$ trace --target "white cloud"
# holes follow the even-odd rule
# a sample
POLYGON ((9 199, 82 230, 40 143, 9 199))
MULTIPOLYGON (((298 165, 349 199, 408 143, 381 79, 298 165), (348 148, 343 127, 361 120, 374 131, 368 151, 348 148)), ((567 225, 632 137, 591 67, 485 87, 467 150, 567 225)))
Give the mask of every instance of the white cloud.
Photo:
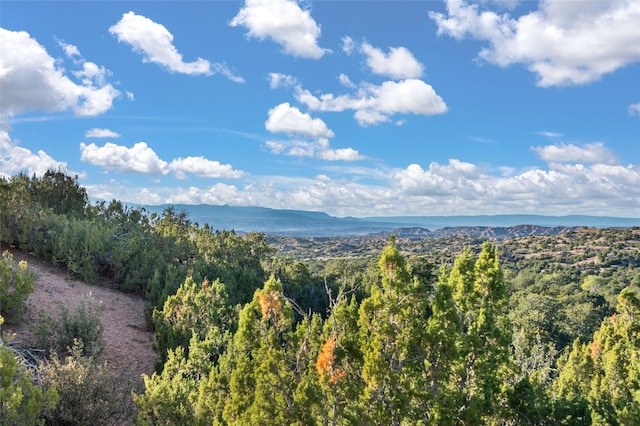
POLYGON ((273 133, 284 133, 292 137, 289 141, 267 141, 264 146, 272 153, 300 157, 312 157, 329 161, 356 161, 366 158, 356 150, 350 148, 334 149, 330 147, 329 139, 335 135, 321 119, 312 117, 287 103, 283 103, 269 110, 269 117, 265 124, 266 129, 273 133))
MULTIPOLYGON (((0 28, 0 43, 3 47, 0 62, 0 115, 14 115, 37 110, 56 112, 72 109, 78 116, 94 116, 104 113, 112 107, 113 101, 121 93, 105 81, 111 73, 103 67, 82 60, 76 61, 82 68, 72 74, 81 81, 74 82, 40 44, 25 31, 12 31, 0 28)), ((78 52, 70 47, 64 49, 80 56, 78 52)))
POLYGON ((305 157, 316 158, 328 161, 356 161, 365 159, 366 157, 362 155, 356 150, 349 148, 334 149, 330 147, 330 143, 327 139, 321 138, 314 141, 308 141, 292 139, 287 141, 266 141, 265 146, 272 154, 283 155, 298 157, 305 157))
POLYGON ((313 178, 274 176, 246 176, 242 186, 219 184, 209 187, 154 187, 152 191, 145 187, 134 187, 114 182, 108 185, 88 188, 90 195, 109 194, 108 198, 137 202, 147 197, 158 203, 223 204, 323 211, 333 215, 345 216, 386 215, 431 215, 521 213, 557 215, 580 214, 637 217, 640 212, 640 165, 602 164, 587 165, 551 163, 548 167, 519 171, 509 167, 486 167, 452 158, 446 164, 432 163, 425 168, 418 164, 412 164, 403 169, 364 169, 351 178, 333 178, 327 173, 340 174, 341 167, 326 167, 326 172, 313 178), (362 184, 362 179, 373 174, 374 183, 362 184))
POLYGON ((540 135, 551 139, 555 139, 559 138, 563 136, 562 133, 547 131, 538 131, 540 132, 535 132, 540 135))
POLYGON ((155 63, 164 67, 169 71, 191 75, 211 75, 219 73, 235 82, 244 82, 244 78, 233 75, 224 63, 212 63, 202 58, 198 58, 192 62, 184 62, 182 56, 173 44, 173 35, 166 27, 144 16, 129 11, 123 15, 119 22, 109 28, 109 32, 118 38, 118 42, 125 42, 132 46, 134 51, 143 55, 143 61, 155 63))
POLYGON ((282 88, 296 87, 299 84, 297 79, 293 76, 287 74, 277 73, 269 73, 270 89, 282 88))
POLYGON ((168 166, 170 170, 176 173, 177 177, 181 179, 186 178, 186 173, 188 173, 203 177, 214 178, 241 178, 245 173, 238 170, 234 170, 232 166, 228 164, 221 164, 221 162, 209 160, 201 156, 197 157, 191 157, 174 159, 168 166))
POLYGON ((190 187, 186 190, 180 188, 172 193, 167 199, 167 203, 174 204, 205 204, 218 205, 227 204, 229 199, 237 199, 242 196, 234 185, 228 185, 219 183, 208 188, 190 187))
POLYGON ((356 86, 345 73, 341 73, 338 78, 341 85, 342 85, 349 88, 356 88, 356 86))
POLYGON ((451 159, 447 165, 441 165, 436 162, 432 162, 426 172, 419 164, 411 164, 405 169, 397 173, 398 184, 403 192, 414 195, 443 196, 449 194, 453 191, 471 187, 473 191, 483 192, 483 187, 479 183, 486 179, 486 175, 476 166, 470 163, 462 162, 456 159, 451 159))
POLYGON ((565 144, 563 143, 555 145, 539 146, 532 146, 531 149, 542 159, 548 162, 557 162, 564 163, 568 162, 591 163, 602 163, 611 164, 616 162, 615 156, 601 143, 596 143, 586 144, 580 147, 573 144, 565 144))
POLYGON ((7 132, 0 130, 0 175, 6 178, 24 172, 30 176, 34 174, 41 177, 48 169, 59 170, 67 170, 67 163, 55 160, 41 149, 36 154, 28 149, 19 146, 12 140, 7 132))
POLYGON ((362 43, 361 48, 361 52, 367 56, 367 64, 374 73, 396 79, 418 78, 424 73, 424 66, 416 60, 412 53, 404 47, 394 47, 390 48, 389 53, 385 54, 382 50, 374 47, 367 43, 362 43))
POLYGON ((438 24, 438 34, 445 34, 458 39, 469 37, 489 42, 489 46, 479 51, 479 57, 489 63, 504 67, 516 64, 523 64, 538 76, 538 85, 543 87, 586 84, 600 79, 603 75, 640 60, 640 24, 640 2, 634 0, 556 1, 546 0, 540 1, 538 9, 516 18, 489 10, 481 10, 480 4, 472 4, 462 0, 447 0, 447 14, 430 12, 429 16, 438 24))
POLYGON ((135 199, 137 203, 144 205, 158 205, 163 203, 163 199, 162 196, 154 192, 152 192, 147 188, 142 188, 136 195, 135 199))
POLYGON ((114 170, 121 173, 137 173, 151 175, 166 175, 171 172, 175 173, 177 178, 185 179, 189 173, 201 177, 214 178, 240 178, 245 176, 245 172, 235 169, 230 165, 207 159, 201 156, 197 157, 190 156, 183 158, 177 158, 169 162, 163 160, 144 142, 138 142, 130 148, 108 142, 102 148, 93 143, 88 145, 83 143, 80 145, 81 151, 81 160, 108 170, 114 170))
POLYGON ((350 55, 352 54, 356 47, 356 44, 352 38, 348 36, 344 36, 341 41, 342 41, 342 49, 345 54, 350 55))
POLYGON ((236 75, 230 70, 226 64, 222 63, 213 63, 211 66, 214 74, 220 74, 232 81, 236 83, 245 83, 245 79, 243 77, 236 75))
POLYGON ((66 43, 64 41, 56 39, 56 40, 65 53, 66 56, 70 58, 81 58, 81 55, 77 46, 66 43))
POLYGON ((139 142, 130 148, 107 142, 104 146, 99 147, 93 143, 87 145, 81 142, 81 160, 97 166, 110 170, 114 170, 123 173, 137 173, 153 175, 166 175, 169 171, 167 162, 160 159, 154 151, 144 142, 139 142))
POLYGON ((355 161, 364 159, 365 157, 358 152, 358 151, 351 148, 332 149, 328 148, 324 149, 317 153, 318 158, 325 160, 332 161, 355 161))
POLYGON ((268 37, 282 46, 285 53, 294 56, 315 59, 321 58, 328 50, 319 47, 317 40, 321 31, 319 26, 311 16, 310 12, 301 8, 295 0, 246 0, 244 6, 232 20, 230 26, 243 26, 248 29, 248 35, 262 40, 268 37))
POLYGON ((411 165, 394 176, 400 191, 398 198, 414 208, 422 203, 435 209, 441 214, 452 208, 459 214, 485 214, 499 212, 550 214, 572 213, 617 215, 626 216, 639 209, 637 201, 640 197, 640 168, 633 166, 594 164, 590 166, 551 164, 549 170, 533 169, 515 175, 493 176, 473 165, 461 167, 451 159, 448 165, 432 163, 426 171, 416 164, 411 165))
POLYGON ((135 51, 143 55, 145 62, 152 62, 165 67, 171 71, 194 75, 202 74, 207 75, 212 75, 211 64, 207 60, 200 58, 193 62, 185 63, 181 55, 173 44, 173 36, 167 28, 142 15, 138 15, 130 11, 123 15, 119 22, 109 28, 109 32, 117 37, 119 42, 125 42, 131 45, 135 51))
POLYGON ((94 128, 86 131, 85 136, 87 138, 119 138, 120 134, 109 129, 103 128, 94 128))
POLYGON ((628 110, 629 115, 636 115, 640 116, 640 103, 635 103, 637 104, 633 104, 629 105, 628 110))
POLYGON ((296 95, 297 100, 312 110, 341 112, 347 110, 355 110, 355 118, 362 126, 373 125, 388 121, 392 115, 399 114, 434 115, 447 112, 447 106, 443 100, 429 84, 417 79, 407 79, 400 81, 386 81, 380 85, 362 84, 354 95, 345 95, 335 96, 331 94, 325 94, 318 97, 305 90, 298 88, 296 95))
POLYGON ((288 103, 282 103, 271 109, 268 112, 269 117, 265 124, 266 129, 273 133, 284 133, 292 135, 301 135, 314 138, 332 138, 334 134, 320 118, 312 118, 309 114, 303 113, 297 108, 292 106, 288 103))

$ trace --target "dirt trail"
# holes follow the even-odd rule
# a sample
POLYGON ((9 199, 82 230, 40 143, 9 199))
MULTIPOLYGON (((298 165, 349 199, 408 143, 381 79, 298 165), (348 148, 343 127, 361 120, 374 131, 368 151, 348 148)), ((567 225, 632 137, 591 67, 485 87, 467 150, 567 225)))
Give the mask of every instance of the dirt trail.
POLYGON ((18 325, 4 325, 2 330, 16 333, 16 344, 24 344, 30 341, 29 326, 37 321, 39 309, 44 309, 55 318, 58 312, 58 300, 73 308, 85 297, 91 296, 94 301, 102 303, 103 307, 102 318, 104 329, 105 348, 104 359, 111 370, 120 374, 131 374, 135 376, 133 382, 140 381, 141 374, 152 375, 155 355, 152 349, 153 336, 151 332, 146 330, 144 318, 144 300, 137 296, 129 295, 101 285, 89 285, 83 282, 69 278, 65 270, 49 262, 43 261, 21 251, 11 250, 15 261, 26 260, 30 269, 36 271, 35 289, 28 299, 29 311, 22 323, 18 325))

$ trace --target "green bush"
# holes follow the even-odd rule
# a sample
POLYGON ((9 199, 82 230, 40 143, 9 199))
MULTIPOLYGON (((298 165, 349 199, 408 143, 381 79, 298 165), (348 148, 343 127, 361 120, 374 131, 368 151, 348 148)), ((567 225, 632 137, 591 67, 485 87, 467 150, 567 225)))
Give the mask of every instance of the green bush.
POLYGON ((55 354, 46 362, 42 366, 43 387, 49 391, 55 390, 59 397, 57 405, 52 409, 47 411, 47 422, 51 425, 79 426, 84 425, 110 425, 125 424, 133 415, 133 400, 130 392, 132 388, 132 383, 122 383, 124 377, 133 377, 128 374, 116 375, 108 370, 105 364, 97 362, 94 357, 82 355, 85 351, 81 341, 76 339, 67 358, 61 359, 55 354))
MULTIPOLYGON (((57 398, 56 390, 52 389, 45 392, 33 382, 30 372, 19 363, 14 352, 3 343, 0 338, 0 424, 8 426, 29 425, 39 425, 44 424, 43 412, 47 409, 54 408, 57 398)), ((3 320, 0 315, 0 326, 3 320)))
POLYGON ((31 329, 35 341, 33 342, 35 346, 50 353, 68 353, 77 340, 82 343, 83 355, 90 356, 97 356, 103 352, 105 345, 103 336, 104 328, 101 321, 103 306, 89 298, 83 298, 73 310, 66 304, 59 302, 58 316, 54 318, 49 314, 41 310, 37 322, 31 329))
POLYGON ((0 315, 3 315, 9 323, 16 323, 20 321, 27 311, 27 307, 26 302, 29 295, 34 289, 33 277, 28 269, 26 261, 21 261, 16 264, 13 260, 12 256, 8 251, 3 253, 0 262, 0 315))

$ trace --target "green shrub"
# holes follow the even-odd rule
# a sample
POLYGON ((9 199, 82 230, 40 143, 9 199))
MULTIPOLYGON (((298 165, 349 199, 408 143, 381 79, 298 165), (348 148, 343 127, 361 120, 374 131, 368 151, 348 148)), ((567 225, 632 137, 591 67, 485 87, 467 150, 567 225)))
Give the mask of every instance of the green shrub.
POLYGON ((133 412, 133 400, 130 392, 133 387, 131 383, 126 383, 126 378, 133 375, 116 375, 108 370, 105 364, 97 362, 94 357, 82 355, 85 351, 81 341, 75 340, 68 356, 61 360, 55 353, 50 360, 44 363, 41 368, 44 388, 48 390, 55 390, 59 396, 59 400, 55 408, 47 411, 47 420, 49 425, 63 425, 67 426, 82 425, 110 425, 125 424, 127 420, 131 419, 133 412))
POLYGON ((33 277, 28 270, 27 261, 21 261, 16 264, 13 260, 12 256, 8 251, 3 253, 0 262, 0 315, 5 316, 7 322, 14 323, 19 322, 23 317, 27 311, 27 307, 26 302, 29 295, 34 289, 33 277))
POLYGON ((30 330, 34 337, 34 345, 51 353, 68 353, 73 346, 76 340, 82 342, 83 355, 90 356, 97 356, 103 352, 105 345, 103 336, 104 328, 101 321, 103 306, 89 298, 83 298, 73 310, 66 304, 59 302, 58 317, 53 317, 41 309, 38 320, 30 330))
MULTIPOLYGON (((54 408, 57 398, 56 390, 52 389, 45 392, 33 382, 30 372, 19 363, 14 352, 3 343, 0 338, 0 424, 8 426, 27 425, 39 425, 44 424, 43 412, 47 409, 54 408)), ((0 315, 0 325, 4 319, 0 315)))

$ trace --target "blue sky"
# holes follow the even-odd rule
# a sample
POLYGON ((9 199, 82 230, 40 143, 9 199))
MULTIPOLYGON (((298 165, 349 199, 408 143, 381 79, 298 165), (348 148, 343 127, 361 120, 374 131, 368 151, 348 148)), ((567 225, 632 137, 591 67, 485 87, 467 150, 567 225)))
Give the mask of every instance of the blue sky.
POLYGON ((63 168, 76 175, 92 197, 139 203, 223 204, 321 211, 337 216, 518 214, 583 214, 640 217, 640 24, 639 0, 603 1, 331 1, 297 2, 293 0, 96 2, 1 1, 0 6, 0 175, 11 176, 21 172, 41 174, 48 168, 63 168))

